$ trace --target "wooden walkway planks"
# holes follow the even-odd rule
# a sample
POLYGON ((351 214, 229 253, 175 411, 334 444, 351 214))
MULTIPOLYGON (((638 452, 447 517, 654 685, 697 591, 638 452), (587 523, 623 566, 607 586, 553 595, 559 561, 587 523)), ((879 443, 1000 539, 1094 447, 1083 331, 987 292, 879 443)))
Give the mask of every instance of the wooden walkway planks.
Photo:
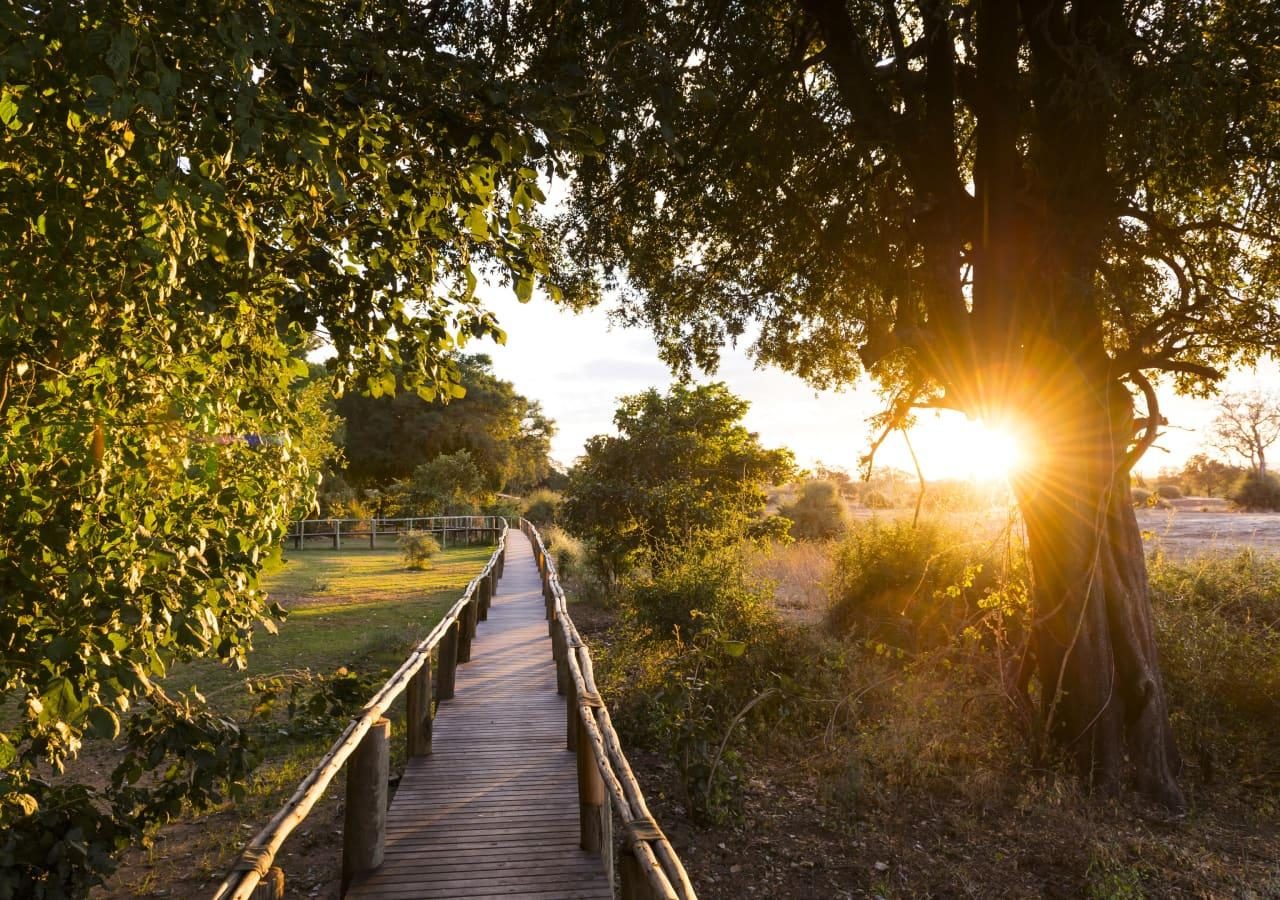
POLYGON ((605 900, 613 895, 600 857, 579 849, 579 814, 575 757, 565 746, 566 700, 558 695, 539 577, 528 539, 514 528, 509 532, 504 572, 487 619, 478 626, 471 662, 458 666, 455 699, 440 704, 433 730, 433 754, 410 760, 390 808, 384 864, 352 886, 347 897, 396 900, 482 898, 501 900, 605 900))

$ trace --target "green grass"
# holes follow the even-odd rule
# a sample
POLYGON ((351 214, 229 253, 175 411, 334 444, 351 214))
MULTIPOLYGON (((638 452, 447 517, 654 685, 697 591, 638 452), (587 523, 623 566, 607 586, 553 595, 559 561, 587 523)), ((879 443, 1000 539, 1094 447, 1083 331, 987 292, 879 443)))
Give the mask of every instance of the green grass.
POLYGON ((344 666, 360 672, 395 665, 440 619, 480 570, 494 549, 489 546, 447 549, 436 556, 429 571, 406 570, 398 551, 308 551, 290 554, 281 566, 263 578, 263 587, 290 612, 275 636, 262 629, 255 636, 247 670, 239 671, 211 662, 198 662, 177 668, 166 681, 171 688, 197 687, 219 707, 238 707, 246 698, 235 689, 248 676, 260 677, 301 669, 324 673, 344 666))

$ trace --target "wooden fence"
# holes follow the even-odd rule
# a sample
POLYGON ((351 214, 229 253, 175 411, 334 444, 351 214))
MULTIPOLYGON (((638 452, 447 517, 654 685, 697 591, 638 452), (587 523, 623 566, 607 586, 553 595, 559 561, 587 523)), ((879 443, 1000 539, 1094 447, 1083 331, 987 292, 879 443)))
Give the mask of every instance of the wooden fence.
POLYGON ((519 527, 532 543, 540 576, 555 658, 558 691, 567 696, 567 746, 577 754, 582 848, 600 853, 610 874, 618 872, 623 900, 694 900, 695 894, 682 863, 648 809, 640 787, 625 756, 608 711, 597 690, 590 653, 568 613, 567 602, 554 565, 535 526, 521 518, 519 527), (617 813, 623 831, 619 848, 612 836, 613 812, 617 813))
POLYGON ((335 550, 341 549, 345 540, 348 544, 367 541, 369 549, 377 549, 379 539, 394 538, 410 532, 422 532, 434 535, 443 547, 473 544, 492 541, 506 526, 504 518, 496 516, 438 516, 434 517, 390 518, 336 518, 301 520, 293 523, 285 539, 286 544, 299 551, 318 540, 335 550))
POLYGON ((480 575, 471 581, 463 595, 351 722, 287 802, 248 845, 234 867, 214 892, 215 900, 276 900, 283 895, 284 874, 274 863, 282 844, 305 818, 339 772, 346 766, 346 811, 342 856, 342 880, 344 888, 355 876, 377 867, 382 860, 387 808, 390 722, 382 716, 397 698, 407 691, 405 732, 409 757, 430 753, 432 724, 431 671, 433 653, 437 669, 436 700, 453 698, 457 663, 468 661, 477 623, 485 619, 504 566, 507 531, 506 521, 498 518, 498 543, 480 575))

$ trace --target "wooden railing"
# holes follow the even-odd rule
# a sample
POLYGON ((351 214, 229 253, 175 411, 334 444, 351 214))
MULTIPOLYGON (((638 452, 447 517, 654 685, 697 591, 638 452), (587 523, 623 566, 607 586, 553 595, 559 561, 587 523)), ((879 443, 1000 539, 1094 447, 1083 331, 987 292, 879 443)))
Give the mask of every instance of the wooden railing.
POLYGON ((366 540, 371 550, 376 548, 378 538, 395 537, 411 532, 425 532, 438 537, 442 547, 473 543, 477 540, 494 538, 506 526, 504 518, 497 516, 436 516, 432 517, 364 518, 333 518, 294 521, 284 540, 296 550, 306 550, 308 540, 321 539, 331 543, 332 549, 341 549, 343 540, 348 542, 366 540))
POLYGON ((618 863, 622 900, 694 900, 695 894, 683 865, 648 809, 640 787, 623 752, 608 711, 597 690, 590 653, 568 613, 566 598, 553 562, 535 526, 521 518, 520 529, 533 543, 553 646, 559 692, 567 696, 567 746, 577 754, 580 809, 581 847, 601 854, 611 879, 618 863), (611 805, 622 825, 621 854, 615 857, 611 805))
POLYGON ((382 862, 386 829, 390 723, 383 715, 400 695, 407 692, 405 708, 408 756, 429 755, 432 737, 431 669, 434 655, 437 668, 436 701, 453 698, 457 663, 469 661, 477 622, 485 619, 504 566, 507 531, 505 520, 494 520, 499 542, 480 575, 471 581, 463 595, 351 722, 287 802, 248 845, 231 871, 214 892, 215 900, 276 900, 283 895, 283 872, 273 863, 287 837, 305 818, 343 766, 347 766, 345 819, 343 833, 342 874, 343 891, 354 877, 377 868, 382 862))

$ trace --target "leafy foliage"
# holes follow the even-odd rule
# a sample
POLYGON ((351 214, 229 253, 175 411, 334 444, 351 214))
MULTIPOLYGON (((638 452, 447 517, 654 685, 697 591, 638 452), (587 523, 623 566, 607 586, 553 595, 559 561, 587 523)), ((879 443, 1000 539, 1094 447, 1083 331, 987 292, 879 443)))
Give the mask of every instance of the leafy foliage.
POLYGON ((401 386, 429 397, 460 394, 456 349, 468 338, 503 334, 474 296, 477 270, 486 265, 524 297, 550 274, 554 262, 533 211, 542 198, 535 166, 557 167, 552 147, 590 139, 572 127, 551 83, 534 41, 519 64, 481 40, 477 27, 499 20, 476 9, 428 14, 415 3, 272 2, 180 4, 74 3, 55 0, 0 8, 0 422, 0 636, 0 692, 20 707, 0 741, 4 796, 29 798, 0 807, 6 890, 26 896, 81 894, 107 869, 111 850, 185 803, 214 802, 213 778, 239 779, 248 763, 196 698, 169 702, 156 684, 173 662, 206 655, 241 665, 253 631, 277 615, 254 582, 290 517, 311 503, 327 426, 319 396, 292 389, 308 372, 302 356, 317 331, 333 343, 329 383, 381 394, 401 386), (41 786, 37 766, 60 768, 88 736, 127 735, 126 777, 106 795, 71 785, 41 786), (47 837, 58 829, 69 838, 51 850, 47 837), (143 778, 134 766, 173 774, 143 778))
POLYGON ((487 489, 521 492, 543 482, 552 470, 548 451, 556 429, 537 403, 517 393, 511 383, 494 376, 488 356, 460 356, 457 361, 465 394, 446 403, 425 400, 413 392, 402 392, 393 397, 373 397, 351 394, 339 399, 337 407, 345 422, 344 443, 347 458, 346 479, 357 486, 385 488, 393 481, 409 478, 417 467, 441 455, 466 450, 482 472, 487 489))
POLYGON ((1280 481, 1274 474, 1263 474, 1254 471, 1243 474, 1232 490, 1231 495, 1232 501, 1244 509, 1257 510, 1280 510, 1280 481))
POLYGON ((424 532, 408 532, 400 537, 399 542, 404 559, 406 568, 421 570, 430 569, 432 557, 442 548, 432 535, 424 532))
POLYGON ((840 534, 847 526, 848 512, 836 484, 828 480, 810 480, 802 484, 799 497, 792 503, 781 508, 780 514, 791 521, 790 533, 793 538, 812 540, 825 540, 840 534))
POLYGON ((585 452, 570 473, 563 509, 563 522, 571 532, 589 542, 605 575, 613 581, 641 557, 650 564, 661 564, 661 554, 679 546, 726 539, 734 540, 759 522, 765 508, 765 485, 786 480, 793 470, 793 458, 788 450, 767 450, 740 422, 749 404, 730 393, 723 383, 694 386, 676 385, 665 395, 653 390, 623 398, 615 415, 616 436, 598 435, 588 440, 585 452))

